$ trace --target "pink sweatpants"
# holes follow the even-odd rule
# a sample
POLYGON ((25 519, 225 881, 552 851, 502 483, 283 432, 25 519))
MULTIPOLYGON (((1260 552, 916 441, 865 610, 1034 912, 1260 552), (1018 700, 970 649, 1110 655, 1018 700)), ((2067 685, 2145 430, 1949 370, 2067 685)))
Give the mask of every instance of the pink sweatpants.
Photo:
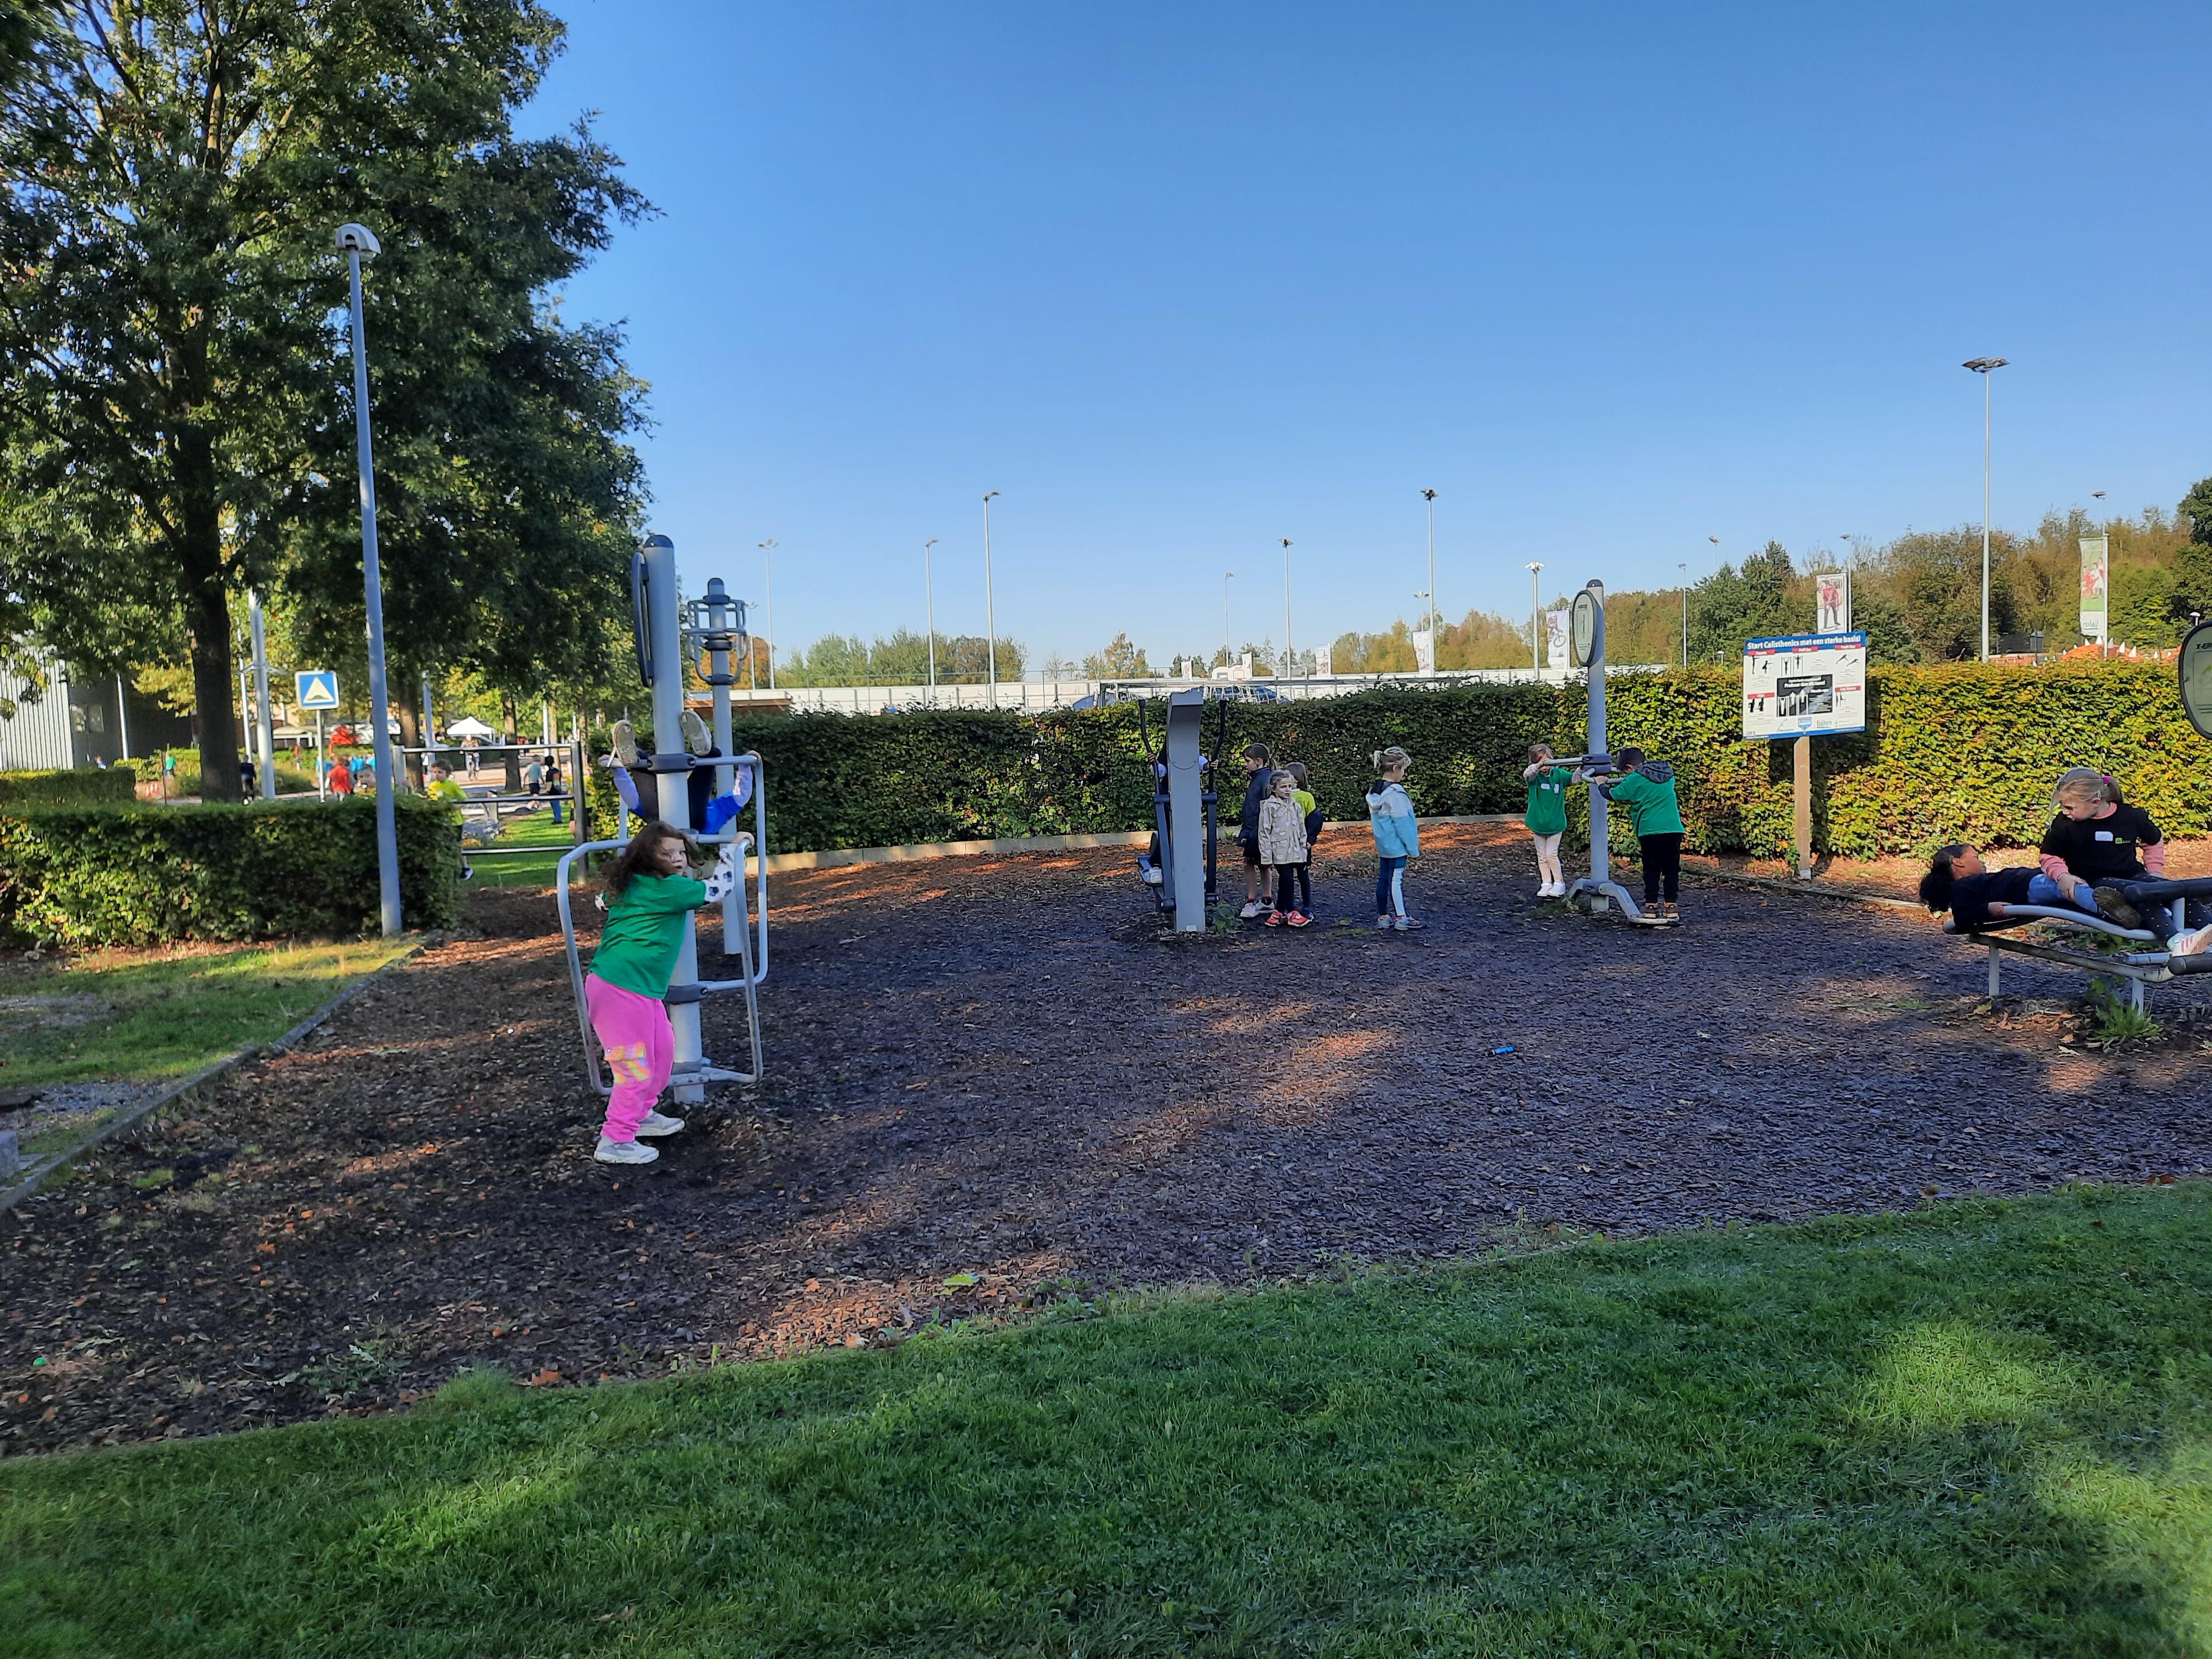
POLYGON ((637 1127, 653 1107, 670 1079, 672 1064, 672 1030, 665 1003, 588 975, 586 980, 586 1002, 592 1026, 602 1044, 614 1086, 602 1132, 610 1139, 623 1142, 635 1140, 637 1127))

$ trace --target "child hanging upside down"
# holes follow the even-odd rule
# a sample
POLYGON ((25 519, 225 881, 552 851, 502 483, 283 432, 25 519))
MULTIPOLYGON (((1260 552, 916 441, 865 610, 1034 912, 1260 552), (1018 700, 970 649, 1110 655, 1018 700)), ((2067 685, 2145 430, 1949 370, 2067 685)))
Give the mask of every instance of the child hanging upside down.
MULTIPOLYGON (((2165 884, 2127 881, 2102 884, 2096 887, 2063 870, 2055 877, 2033 866, 1990 869, 1975 847, 1955 843, 1938 850, 1919 886, 1920 899, 1932 913, 1948 910, 1960 927, 1978 929, 2008 916, 2014 907, 2069 908, 2089 914, 2136 913, 2136 907, 2153 904, 2154 890, 2165 884)), ((2212 947, 2212 923, 2197 929, 2174 933, 2167 943, 2171 954, 2191 956, 2212 947)))

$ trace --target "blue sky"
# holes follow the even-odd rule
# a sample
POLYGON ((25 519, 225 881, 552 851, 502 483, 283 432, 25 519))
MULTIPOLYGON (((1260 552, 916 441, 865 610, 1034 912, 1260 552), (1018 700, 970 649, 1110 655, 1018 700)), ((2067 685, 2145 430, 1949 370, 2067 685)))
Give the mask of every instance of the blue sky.
POLYGON ((1995 519, 2026 529, 2052 506, 2172 507, 2212 465, 2203 180, 2212 136, 2196 95, 2212 39, 2212 9, 2175 5, 1675 5, 874 3, 556 0, 572 35, 525 129, 546 131, 587 110, 658 210, 566 289, 568 315, 623 320, 658 424, 644 443, 659 528, 675 538, 689 586, 720 574, 749 599, 764 598, 758 541, 776 538, 773 628, 779 647, 923 623, 921 544, 933 536, 939 629, 982 630, 981 494, 992 503, 998 623, 1033 649, 1079 656, 1125 629, 1155 658, 1220 643, 1224 570, 1237 640, 1283 635, 1282 548, 1292 538, 1292 637, 1302 645, 1416 613, 1426 570, 1421 487, 1435 488, 1440 607, 1525 611, 1529 559, 1546 561, 1546 587, 1662 586, 1778 538, 1796 553, 1980 519, 1982 388, 1964 358, 2003 355, 1995 391, 1995 519))

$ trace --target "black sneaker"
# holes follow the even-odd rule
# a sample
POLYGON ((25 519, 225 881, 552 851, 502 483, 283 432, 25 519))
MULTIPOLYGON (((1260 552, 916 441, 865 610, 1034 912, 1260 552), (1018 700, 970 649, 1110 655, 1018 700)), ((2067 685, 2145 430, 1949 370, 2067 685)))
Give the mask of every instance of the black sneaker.
POLYGON ((2124 928, 2138 931, 2144 925, 2140 913, 2128 900, 2121 889, 2114 885, 2095 885, 2093 894, 2096 907, 2104 916, 2124 928))

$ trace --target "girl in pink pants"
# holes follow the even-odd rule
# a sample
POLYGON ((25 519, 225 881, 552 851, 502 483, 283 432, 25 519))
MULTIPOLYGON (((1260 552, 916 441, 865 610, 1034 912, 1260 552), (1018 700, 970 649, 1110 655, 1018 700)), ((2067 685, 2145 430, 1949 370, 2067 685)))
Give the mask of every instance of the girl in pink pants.
POLYGON ((671 1078, 673 1035, 664 1000, 683 942, 684 921, 693 911, 723 896, 735 882, 735 845, 726 846, 708 879, 702 882, 687 873, 692 845, 684 832, 656 819, 643 825, 604 878, 608 895, 607 915, 586 982, 586 1002, 592 1026, 604 1049, 614 1086, 594 1157, 611 1164, 654 1162, 659 1153, 641 1139, 679 1133, 684 1121, 659 1114, 656 1102, 671 1078))

